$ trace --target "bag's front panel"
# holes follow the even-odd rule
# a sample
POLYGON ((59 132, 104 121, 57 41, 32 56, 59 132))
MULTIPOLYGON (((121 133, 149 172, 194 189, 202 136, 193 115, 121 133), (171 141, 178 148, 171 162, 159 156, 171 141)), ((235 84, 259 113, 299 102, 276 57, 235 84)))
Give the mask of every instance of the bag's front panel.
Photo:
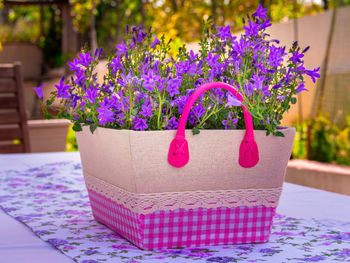
POLYGON ((286 137, 266 136, 264 131, 254 131, 255 139, 259 149, 260 160, 257 165, 251 168, 243 168, 238 164, 239 147, 245 132, 241 130, 204 130, 198 135, 193 136, 190 131, 186 131, 190 156, 189 162, 183 168, 175 168, 168 164, 167 157, 169 145, 174 136, 173 131, 151 132, 135 132, 131 131, 130 136, 131 150, 135 174, 135 180, 137 192, 142 193, 206 190, 248 189, 281 187, 292 148, 295 132, 295 128, 287 128, 282 131, 286 137))

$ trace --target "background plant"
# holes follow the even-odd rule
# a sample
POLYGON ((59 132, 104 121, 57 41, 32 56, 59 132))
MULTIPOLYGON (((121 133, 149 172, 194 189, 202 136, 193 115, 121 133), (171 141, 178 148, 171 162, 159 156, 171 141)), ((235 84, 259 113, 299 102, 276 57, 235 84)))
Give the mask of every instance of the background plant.
POLYGON ((346 121, 346 127, 340 127, 331 122, 328 115, 321 113, 315 118, 296 125, 297 133, 293 150, 293 157, 303 159, 307 158, 312 160, 329 163, 335 163, 343 165, 350 165, 350 116, 347 116, 346 121), (310 126, 310 135, 309 154, 307 151, 307 127, 310 126))
MULTIPOLYGON (((81 130, 81 125, 88 125, 93 132, 97 126, 119 129, 150 130, 176 129, 181 115, 187 100, 194 90, 202 84, 215 81, 225 82, 237 88, 244 98, 244 104, 253 116, 254 128, 267 130, 267 134, 272 133, 279 136, 284 136, 277 128, 285 111, 296 101, 295 95, 304 90, 304 76, 309 75, 315 83, 319 69, 307 70, 304 66, 303 57, 308 48, 302 50, 295 42, 287 53, 285 47, 278 46, 278 40, 271 40, 264 30, 272 24, 266 15, 267 10, 260 6, 252 15, 244 29, 245 33, 238 40, 232 33, 229 26, 217 28, 208 23, 204 23, 204 29, 200 44, 199 54, 189 51, 183 46, 174 53, 168 40, 164 36, 159 39, 149 31, 145 32, 142 27, 127 27, 127 38, 116 46, 117 52, 108 58, 108 72, 104 77, 103 83, 98 83, 94 69, 103 50, 98 48, 93 56, 88 52, 83 52, 68 65, 74 75, 67 81, 61 80, 51 98, 46 103, 49 108, 56 97, 63 100, 59 116, 72 120, 76 131, 81 130)), ((214 90, 200 98, 190 113, 187 128, 193 128, 195 133, 200 129, 221 129, 244 128, 241 104, 233 95, 221 90, 214 90)), ((37 91, 42 92, 38 86, 37 91)))

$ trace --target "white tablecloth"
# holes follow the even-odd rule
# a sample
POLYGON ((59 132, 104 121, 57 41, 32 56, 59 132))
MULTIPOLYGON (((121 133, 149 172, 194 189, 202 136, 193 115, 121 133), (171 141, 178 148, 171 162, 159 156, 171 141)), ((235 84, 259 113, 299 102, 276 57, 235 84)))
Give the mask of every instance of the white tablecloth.
MULTIPOLYGON (((350 197, 286 183, 285 183, 283 192, 277 212, 284 215, 299 218, 315 218, 324 220, 325 223, 331 226, 335 222, 341 227, 350 231, 350 197)), ((0 262, 7 263, 26 262, 30 263, 53 262, 72 262, 72 260, 64 255, 47 243, 43 241, 33 234, 30 229, 6 214, 0 208, 0 262)), ((49 163, 61 161, 71 161, 80 162, 79 153, 46 153, 44 154, 26 154, 0 155, 0 171, 11 170, 23 170, 49 163)))

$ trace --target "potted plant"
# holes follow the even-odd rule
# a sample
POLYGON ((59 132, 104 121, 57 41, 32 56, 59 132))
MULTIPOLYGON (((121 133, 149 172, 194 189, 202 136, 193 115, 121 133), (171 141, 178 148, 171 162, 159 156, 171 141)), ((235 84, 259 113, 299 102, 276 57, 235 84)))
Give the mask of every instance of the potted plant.
POLYGON ((278 127, 284 112, 296 101, 295 94, 305 90, 303 76, 308 75, 315 80, 318 69, 308 70, 304 68, 302 59, 308 48, 301 50, 295 42, 288 52, 278 45, 278 40, 270 40, 264 30, 271 25, 266 17, 266 10, 260 6, 252 15, 240 40, 232 35, 229 27, 215 28, 206 23, 198 54, 187 50, 184 46, 175 51, 171 49, 170 41, 152 36, 151 32, 145 32, 139 27, 127 28, 128 39, 115 47, 117 52, 108 58, 108 71, 102 84, 97 83, 94 69, 103 49, 97 50, 93 56, 88 52, 83 52, 69 64, 74 76, 67 82, 61 81, 51 99, 45 103, 49 106, 56 97, 62 98, 62 109, 59 116, 71 120, 74 124, 83 166, 83 172, 95 218, 116 231, 141 248, 147 249, 256 242, 264 242, 268 240, 273 217, 279 198, 288 160, 292 149, 295 128, 278 127))

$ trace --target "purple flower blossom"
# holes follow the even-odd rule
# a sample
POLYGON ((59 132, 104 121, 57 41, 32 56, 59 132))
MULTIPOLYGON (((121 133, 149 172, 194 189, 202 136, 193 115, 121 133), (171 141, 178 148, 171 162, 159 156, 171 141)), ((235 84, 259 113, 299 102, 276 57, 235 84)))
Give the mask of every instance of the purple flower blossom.
POLYGON ((305 73, 310 76, 312 80, 315 84, 316 81, 316 78, 320 78, 320 74, 318 73, 320 69, 321 68, 317 68, 313 70, 305 70, 305 73))
POLYGON ((111 123, 115 121, 114 112, 110 110, 106 104, 106 100, 109 101, 105 98, 106 99, 102 102, 101 102, 97 104, 101 107, 96 109, 99 114, 98 117, 99 121, 99 125, 105 126, 104 125, 107 123, 111 123))
POLYGON ((40 99, 43 98, 44 94, 43 93, 43 86, 46 84, 42 84, 38 87, 31 88, 36 92, 37 95, 40 99))
POLYGON ((123 40, 122 39, 121 44, 117 45, 116 46, 116 50, 117 48, 116 54, 126 54, 128 52, 128 48, 126 44, 125 45, 123 40))
POLYGON ((254 37, 258 35, 259 28, 259 24, 257 24, 251 21, 249 21, 248 24, 248 26, 245 26, 243 27, 245 31, 246 35, 246 36, 250 37, 254 37))
POLYGON ((308 91, 305 87, 305 86, 304 82, 300 84, 296 90, 296 93, 299 93, 303 91, 308 91))
POLYGON ((79 70, 80 68, 79 69, 80 62, 77 58, 73 58, 75 59, 71 62, 67 62, 67 66, 68 65, 70 70, 73 71, 79 70))
POLYGON ((252 14, 252 16, 262 20, 267 18, 266 11, 267 13, 267 9, 264 9, 262 5, 260 4, 256 11, 252 14))
POLYGON ((301 63, 301 58, 305 57, 303 56, 305 55, 301 53, 300 54, 298 50, 292 53, 292 57, 289 60, 297 64, 300 63, 301 63))
POLYGON ((149 91, 153 92, 157 83, 160 79, 160 76, 156 74, 155 75, 151 69, 147 74, 143 74, 141 77, 143 80, 143 88, 144 88, 149 91))
POLYGON ((120 59, 120 56, 116 57, 118 58, 112 58, 111 63, 109 65, 112 69, 112 71, 114 74, 118 72, 117 71, 123 68, 123 66, 120 59))
POLYGON ((202 103, 198 103, 198 105, 194 106, 192 109, 192 111, 198 120, 206 113, 206 109, 204 109, 202 103))
POLYGON ((141 107, 142 110, 139 113, 145 117, 151 117, 153 113, 153 108, 151 103, 146 103, 148 104, 143 104, 141 107))
POLYGON ((266 20, 265 20, 260 24, 259 25, 259 30, 263 30, 267 28, 268 27, 269 27, 273 24, 271 24, 269 19, 266 20))
POLYGON ((165 129, 169 130, 173 130, 178 128, 178 124, 179 124, 177 120, 176 122, 176 119, 173 115, 173 117, 169 119, 165 128, 165 129))
POLYGON ((236 96, 229 94, 228 93, 227 99, 227 103, 225 107, 232 106, 240 106, 242 105, 241 101, 238 100, 236 96))
POLYGON ((194 54, 194 52, 192 49, 189 54, 189 58, 190 62, 193 62, 197 60, 198 56, 198 54, 194 54))
POLYGON ((236 117, 236 113, 234 113, 232 117, 231 112, 230 110, 229 112, 226 120, 222 121, 222 123, 225 127, 226 131, 227 130, 231 128, 236 128, 236 123, 238 122, 238 118, 234 118, 236 117))
POLYGON ((69 94, 68 91, 70 87, 69 85, 65 85, 64 82, 64 78, 62 78, 59 84, 60 85, 55 85, 55 87, 57 90, 57 97, 60 98, 68 99, 69 98, 69 94))
POLYGON ((254 74, 251 79, 252 79, 252 80, 254 83, 255 88, 258 90, 262 90, 265 79, 266 80, 265 76, 261 76, 257 75, 254 74))
POLYGON ((155 38, 151 45, 151 48, 155 48, 156 46, 160 44, 160 42, 157 37, 156 35, 155 38))
POLYGON ((223 40, 229 39, 233 37, 232 36, 230 29, 230 26, 225 26, 227 27, 223 27, 219 28, 218 36, 223 40))
POLYGON ((133 129, 136 130, 145 131, 143 130, 148 129, 147 120, 142 118, 140 118, 136 116, 135 117, 133 121, 133 129))
POLYGON ((90 52, 86 52, 88 53, 83 54, 85 53, 81 53, 80 52, 79 57, 78 63, 86 67, 88 67, 93 59, 94 58, 90 57, 90 52))
POLYGON ((94 86, 90 86, 87 90, 86 88, 86 95, 82 98, 86 98, 91 102, 89 103, 93 104, 95 103, 95 99, 99 97, 98 90, 99 89, 92 87, 94 86))
POLYGON ((166 91, 168 92, 171 97, 173 97, 177 94, 180 94, 179 88, 181 84, 182 81, 181 78, 177 78, 175 79, 171 79, 167 82, 168 84, 167 88, 166 86, 166 91))

